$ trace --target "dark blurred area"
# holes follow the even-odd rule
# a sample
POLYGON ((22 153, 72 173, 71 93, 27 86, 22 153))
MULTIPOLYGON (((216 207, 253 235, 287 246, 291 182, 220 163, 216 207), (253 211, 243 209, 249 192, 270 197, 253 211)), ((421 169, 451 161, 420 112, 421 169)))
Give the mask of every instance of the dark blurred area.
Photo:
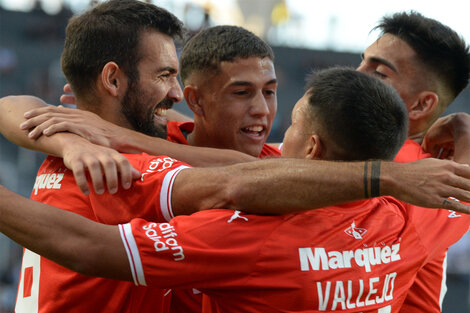
MULTIPOLYGON (((0 96, 24 94, 37 96, 49 103, 57 105, 65 82, 60 67, 60 59, 65 33, 65 27, 73 12, 64 7, 57 15, 48 15, 38 5, 33 11, 25 13, 4 10, 0 6, 0 96)), ((320 69, 335 65, 343 65, 355 67, 360 63, 360 54, 329 51, 323 51, 283 47, 273 47, 276 56, 275 63, 279 83, 278 96, 278 113, 273 126, 270 142, 281 142, 285 129, 289 126, 291 109, 304 92, 305 76, 313 69, 320 69)), ((25 196, 29 196, 36 177, 36 172, 45 156, 39 153, 23 149, 12 144, 0 135, 0 183, 8 188, 25 196)), ((460 244, 452 254, 449 260, 451 274, 448 278, 448 295, 444 303, 444 312, 469 312, 470 243, 467 236, 467 241, 460 244)), ((16 296, 16 286, 19 275, 22 249, 0 234, 0 313, 13 312, 16 296)), ((463 111, 470 113, 470 88, 466 88, 446 113, 463 111)), ((202 28, 211 24, 209 12, 205 9, 200 17, 202 28)), ((174 107, 184 113, 191 115, 185 103, 180 103, 174 107)), ((194 17, 193 8, 187 7, 185 14, 194 17)), ((197 33, 198 27, 192 27, 192 31, 197 33)))

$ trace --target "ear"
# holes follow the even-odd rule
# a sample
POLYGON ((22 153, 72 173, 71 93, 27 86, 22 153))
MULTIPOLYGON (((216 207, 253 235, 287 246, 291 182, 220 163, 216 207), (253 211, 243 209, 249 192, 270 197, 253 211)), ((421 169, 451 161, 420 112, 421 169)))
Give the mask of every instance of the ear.
POLYGON ((184 95, 186 103, 195 115, 204 116, 204 109, 202 105, 202 100, 201 95, 198 88, 196 87, 191 85, 187 85, 184 89, 184 95))
POLYGON ((115 62, 108 62, 103 68, 101 74, 100 79, 101 77, 101 83, 104 89, 111 95, 115 97, 123 96, 127 89, 127 76, 120 68, 115 62))
POLYGON ((438 102, 439 98, 437 94, 431 91, 422 91, 418 96, 415 102, 412 106, 408 108, 409 115, 409 119, 412 120, 426 119, 435 114, 436 110, 438 110, 438 102))
POLYGON ((306 148, 306 153, 305 158, 308 159, 322 159, 322 155, 324 154, 325 150, 320 138, 317 134, 312 134, 308 140, 306 148))

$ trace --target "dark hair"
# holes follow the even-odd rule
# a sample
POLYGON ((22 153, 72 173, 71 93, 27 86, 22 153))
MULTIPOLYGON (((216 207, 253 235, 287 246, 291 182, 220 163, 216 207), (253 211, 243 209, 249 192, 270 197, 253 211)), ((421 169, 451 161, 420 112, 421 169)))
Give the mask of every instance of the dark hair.
POLYGON ((395 90, 378 79, 356 71, 351 68, 336 67, 313 73, 309 78, 306 86, 309 97, 308 101, 312 119, 319 124, 324 135, 339 148, 335 152, 335 159, 344 160, 393 159, 407 137, 408 127, 408 115, 404 102, 395 90))
POLYGON ((79 96, 89 95, 94 86, 97 76, 107 62, 114 61, 123 69, 131 82, 137 81, 139 76, 137 67, 140 57, 138 47, 142 31, 152 29, 169 36, 173 38, 182 37, 183 25, 174 15, 163 9, 151 4, 133 0, 111 0, 98 5, 82 14, 74 17, 70 20, 66 30, 66 39, 61 61, 63 71, 74 92, 79 96))
POLYGON ((251 32, 241 27, 224 25, 207 28, 190 39, 184 47, 180 59, 180 71, 183 84, 193 71, 199 71, 208 72, 217 71, 221 62, 226 61, 232 61, 238 58, 243 58, 256 57, 263 58, 267 57, 274 61, 274 55, 270 46, 260 38, 251 32))
POLYGON ((380 29, 383 34, 390 34, 396 36, 408 44, 417 54, 421 62, 443 82, 445 87, 449 90, 451 98, 445 106, 449 105, 452 100, 468 85, 470 72, 470 59, 469 48, 463 39, 457 33, 447 26, 433 19, 425 17, 417 12, 412 11, 410 12, 402 12, 383 17, 379 24, 373 29, 380 29))

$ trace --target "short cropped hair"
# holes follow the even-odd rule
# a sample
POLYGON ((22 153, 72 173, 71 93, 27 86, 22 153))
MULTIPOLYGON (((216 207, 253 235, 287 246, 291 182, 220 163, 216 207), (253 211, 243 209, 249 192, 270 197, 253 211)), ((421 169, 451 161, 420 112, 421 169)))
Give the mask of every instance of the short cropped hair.
POLYGON ((335 153, 334 158, 338 160, 362 160, 377 159, 392 160, 406 139, 408 131, 408 116, 405 104, 399 95, 393 88, 376 78, 346 67, 336 67, 312 73, 307 79, 307 88, 310 117, 319 125, 327 139, 340 148, 335 153))
POLYGON ((444 85, 450 92, 450 102, 443 104, 447 107, 454 98, 468 85, 470 72, 470 60, 469 47, 462 38, 457 33, 447 26, 433 19, 425 17, 417 12, 412 11, 396 13, 390 16, 385 16, 375 28, 381 30, 382 34, 390 34, 396 36, 408 44, 416 53, 419 59, 444 85))
POLYGON ((77 96, 88 96, 94 89, 97 76, 102 70, 105 64, 111 61, 116 62, 124 71, 131 82, 138 80, 139 76, 137 65, 141 57, 138 49, 142 31, 153 29, 174 38, 183 36, 183 26, 182 22, 166 10, 151 4, 133 0, 111 0, 98 5, 82 14, 74 17, 70 20, 66 30, 66 37, 64 49, 61 60, 64 74, 77 96))
POLYGON ((224 25, 207 28, 202 31, 189 40, 184 47, 180 59, 180 71, 182 81, 184 85, 189 76, 194 72, 212 73, 218 71, 221 62, 226 61, 231 62, 238 58, 245 59, 251 57, 268 58, 274 61, 274 55, 271 47, 260 38, 251 32, 241 27, 224 25))

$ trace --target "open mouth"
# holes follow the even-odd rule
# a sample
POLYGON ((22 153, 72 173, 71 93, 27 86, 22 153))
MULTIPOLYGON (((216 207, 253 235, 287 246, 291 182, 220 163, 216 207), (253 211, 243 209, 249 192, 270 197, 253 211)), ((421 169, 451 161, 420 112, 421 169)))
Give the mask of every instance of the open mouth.
POLYGON ((168 108, 158 107, 157 107, 154 113, 155 117, 155 121, 160 124, 165 125, 166 125, 167 121, 167 117, 166 119, 167 113, 168 108))
POLYGON ((242 128, 241 131, 245 134, 256 138, 265 136, 264 135, 266 130, 265 126, 257 125, 252 125, 254 126, 250 126, 242 128))
POLYGON ((166 99, 157 104, 157 105, 154 112, 154 118, 156 122, 160 124, 165 125, 167 124, 167 120, 166 115, 167 117, 167 111, 172 108, 174 102, 168 99, 166 99))

